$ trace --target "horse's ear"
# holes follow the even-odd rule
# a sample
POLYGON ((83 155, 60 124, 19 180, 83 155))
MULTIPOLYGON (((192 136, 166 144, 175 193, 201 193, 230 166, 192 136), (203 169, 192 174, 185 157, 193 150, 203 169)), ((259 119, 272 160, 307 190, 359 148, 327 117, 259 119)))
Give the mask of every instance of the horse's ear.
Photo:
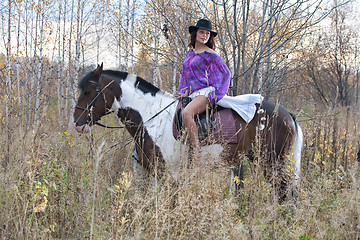
POLYGON ((101 68, 101 72, 103 68, 103 64, 102 62, 100 66, 98 63, 97 69, 101 68))
POLYGON ((99 64, 93 75, 93 80, 98 81, 103 70, 103 64, 102 62, 100 66, 99 64))

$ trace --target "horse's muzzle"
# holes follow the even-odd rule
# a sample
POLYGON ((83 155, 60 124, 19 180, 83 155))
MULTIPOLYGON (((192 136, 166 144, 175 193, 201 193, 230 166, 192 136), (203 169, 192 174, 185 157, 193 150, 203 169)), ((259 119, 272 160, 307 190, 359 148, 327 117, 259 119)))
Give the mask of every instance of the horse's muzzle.
POLYGON ((89 133, 91 129, 90 125, 86 124, 82 125, 75 125, 75 128, 77 132, 88 133, 89 133))

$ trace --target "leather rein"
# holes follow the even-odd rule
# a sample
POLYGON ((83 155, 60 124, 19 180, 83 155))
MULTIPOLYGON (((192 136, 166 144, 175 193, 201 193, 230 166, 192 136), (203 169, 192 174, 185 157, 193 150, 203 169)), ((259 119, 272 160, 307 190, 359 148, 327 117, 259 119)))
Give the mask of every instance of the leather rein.
MULTIPOLYGON (((102 75, 101 75, 98 82, 93 81, 89 81, 90 84, 95 85, 96 89, 96 95, 90 103, 91 104, 84 108, 78 105, 75 106, 75 108, 81 109, 81 110, 89 112, 89 116, 92 118, 93 115, 97 116, 96 115, 93 111, 94 108, 97 100, 100 94, 102 95, 106 106, 107 101, 106 100, 105 95, 103 92, 108 86, 114 82, 114 80, 113 80, 109 83, 102 89, 101 90, 101 85, 102 75)), ((118 129, 125 128, 124 126, 107 126, 103 124, 101 124, 97 119, 96 121, 92 119, 87 121, 89 122, 87 123, 95 124, 104 128, 114 129, 118 129)), ((174 103, 178 100, 176 99, 173 101, 165 107, 155 114, 145 122, 143 123, 145 124, 150 121, 157 117, 159 115, 174 103)), ((111 111, 107 108, 108 111, 102 116, 104 116, 113 113, 113 111, 111 111)), ((101 117, 99 117, 100 121, 101 117)))
MULTIPOLYGON (((101 94, 105 103, 105 107, 107 102, 105 96, 105 95, 103 92, 110 84, 114 82, 114 80, 113 80, 102 89, 101 88, 102 75, 101 75, 98 82, 92 81, 90 79, 89 84, 96 86, 96 95, 90 103, 86 108, 84 108, 78 105, 75 106, 75 108, 83 110, 84 113, 86 111, 90 114, 88 114, 91 119, 86 122, 89 124, 95 124, 105 128, 125 128, 122 126, 118 126, 114 127, 112 126, 108 126, 104 125, 97 121, 93 120, 92 116, 94 115, 97 116, 95 112, 93 112, 93 110, 96 104, 96 102, 100 94, 101 94)), ((104 116, 112 113, 114 111, 107 111, 104 115, 104 116)), ((102 117, 98 117, 99 121, 101 118, 102 117)))

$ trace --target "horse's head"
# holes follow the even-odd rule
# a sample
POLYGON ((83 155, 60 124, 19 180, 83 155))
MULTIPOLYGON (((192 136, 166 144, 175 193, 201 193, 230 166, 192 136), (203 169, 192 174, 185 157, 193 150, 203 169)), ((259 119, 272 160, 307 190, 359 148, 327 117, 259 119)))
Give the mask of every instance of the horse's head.
POLYGON ((78 132, 89 132, 91 125, 97 122, 100 118, 106 114, 109 109, 107 98, 105 92, 104 86, 108 86, 106 82, 105 77, 102 76, 103 64, 99 65, 96 70, 90 73, 83 78, 79 83, 80 93, 77 104, 75 108, 74 115, 74 119, 75 127, 78 132))

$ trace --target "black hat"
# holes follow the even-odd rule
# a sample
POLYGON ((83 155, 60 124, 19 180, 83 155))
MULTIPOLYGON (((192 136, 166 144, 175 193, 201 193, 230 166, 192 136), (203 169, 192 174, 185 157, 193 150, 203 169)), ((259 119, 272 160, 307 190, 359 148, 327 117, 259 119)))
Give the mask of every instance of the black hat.
POLYGON ((211 22, 205 19, 201 19, 197 22, 196 26, 190 26, 189 28, 189 32, 191 33, 196 30, 199 29, 203 29, 211 32, 211 34, 215 37, 217 34, 217 32, 212 31, 212 26, 211 22))

